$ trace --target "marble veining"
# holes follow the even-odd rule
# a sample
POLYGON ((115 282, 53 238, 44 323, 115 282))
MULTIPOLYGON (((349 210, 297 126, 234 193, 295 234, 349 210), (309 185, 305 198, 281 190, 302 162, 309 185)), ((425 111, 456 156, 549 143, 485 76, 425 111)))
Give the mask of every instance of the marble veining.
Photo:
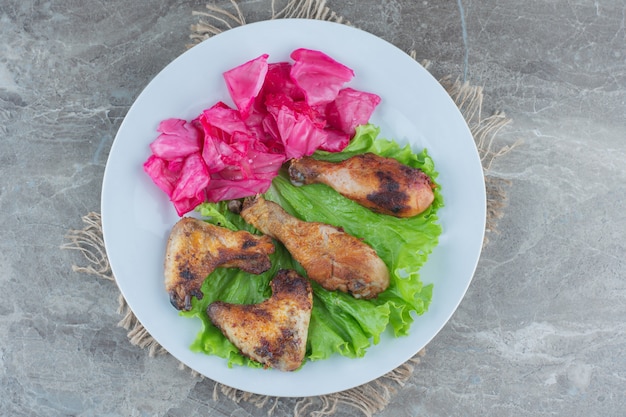
MULTIPOLYGON (((623 416, 626 409, 626 213, 626 3, 622 0, 488 1, 328 0, 327 7, 351 22, 430 62, 429 69, 436 78, 451 77, 484 86, 483 114, 503 110, 513 121, 498 134, 498 145, 518 145, 494 161, 488 174, 507 182, 504 214, 490 235, 467 295, 446 327, 432 341, 410 380, 396 393, 380 416, 623 416)), ((100 190, 107 156, 121 122, 140 91, 167 64, 186 49, 194 11, 204 10, 203 0, 134 1, 0 0, 0 333, 0 416, 262 416, 268 413, 250 404, 213 396, 213 382, 193 375, 170 356, 149 357, 145 351, 128 343, 125 330, 119 327, 117 291, 111 282, 71 271, 71 265, 84 263, 79 253, 59 250, 68 229, 82 227, 81 216, 100 209, 100 190)), ((270 0, 239 1, 250 22, 270 15, 270 0)), ((281 399, 274 410, 274 416, 290 416, 297 399, 281 399)), ((344 403, 335 415, 359 417, 362 413, 344 403)), ((210 2, 230 8, 229 0, 210 2)))

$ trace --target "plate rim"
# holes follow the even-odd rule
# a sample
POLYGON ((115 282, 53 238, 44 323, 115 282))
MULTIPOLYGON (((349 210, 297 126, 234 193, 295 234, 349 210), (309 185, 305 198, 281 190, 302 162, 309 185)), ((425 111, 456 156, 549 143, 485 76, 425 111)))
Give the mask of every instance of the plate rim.
MULTIPOLYGON (((135 105, 154 84, 159 76, 184 56, 189 56, 203 44, 208 43, 219 42, 223 34, 231 34, 235 31, 246 31, 269 26, 283 26, 295 23, 323 27, 337 27, 341 30, 354 31, 371 38, 377 39, 397 51, 403 52, 393 44, 366 31, 339 23, 312 19, 278 19, 265 21, 249 23, 214 36, 204 41, 179 55, 162 69, 150 80, 136 98, 121 123, 110 150, 105 168, 102 185, 101 206, 103 236, 106 249, 110 240, 107 209, 109 202, 105 202, 106 193, 108 189, 111 178, 108 174, 111 160, 115 157, 115 150, 119 142, 120 132, 124 132, 129 116, 133 116, 136 109, 135 105)), ((337 390, 319 389, 308 394, 301 391, 278 393, 271 390, 257 390, 245 388, 244 390, 261 395, 275 395, 287 397, 295 397, 323 395, 346 390, 369 382, 385 374, 383 373, 377 376, 365 379, 355 384, 337 390)), ((473 258, 474 260, 470 276, 462 290, 462 294, 445 319, 423 346, 416 350, 415 354, 430 342, 443 329, 457 309, 472 281, 480 258, 481 246, 473 258)), ((474 159, 480 160, 473 136, 461 112, 448 93, 434 77, 416 61, 405 54, 407 58, 414 62, 417 68, 421 68, 439 87, 448 99, 462 121, 466 131, 465 133, 472 141, 475 152, 474 159)), ((483 214, 480 241, 484 239, 486 219, 486 195, 484 188, 484 176, 480 175, 482 179, 483 199, 482 210, 483 214)), ((204 375, 218 382, 241 389, 238 385, 219 380, 209 375, 204 375)), ((129 301, 122 285, 118 284, 118 288, 132 309, 131 301, 129 301)), ((180 361, 191 368, 197 370, 184 359, 170 352, 175 357, 180 361)), ((115 277, 115 270, 114 261, 110 260, 112 270, 115 277)), ((145 326, 142 319, 133 311, 140 323, 145 326)), ((397 366, 411 358, 409 357, 401 361, 397 366)), ((306 366, 312 366, 311 362, 306 366)), ((444 193, 444 202, 446 197, 444 193)), ((341 61, 341 57, 337 58, 341 61)), ((150 332, 146 327, 146 331, 150 332)))

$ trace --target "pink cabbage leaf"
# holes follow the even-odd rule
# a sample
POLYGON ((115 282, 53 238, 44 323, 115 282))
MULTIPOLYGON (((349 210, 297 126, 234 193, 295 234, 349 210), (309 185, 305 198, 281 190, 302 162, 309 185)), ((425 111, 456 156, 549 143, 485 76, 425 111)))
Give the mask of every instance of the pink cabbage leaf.
POLYGON ((349 88, 346 88, 339 91, 338 95, 332 103, 329 103, 326 109, 326 116, 328 124, 334 128, 348 134, 350 138, 354 136, 357 126, 367 124, 373 112, 381 100, 378 95, 349 88))
POLYGON ((264 83, 265 77, 268 71, 268 65, 267 60, 270 55, 264 54, 258 57, 230 70, 226 71, 223 75, 228 90, 232 99, 244 118, 248 115, 250 108, 264 83))
POLYGON ((189 122, 179 119, 168 119, 161 122, 157 130, 160 134, 150 145, 151 154, 143 165, 144 170, 158 187, 169 196, 178 214, 182 216, 204 202, 215 202, 245 197, 266 192, 285 160, 311 155, 318 149, 337 153, 347 146, 354 135, 356 127, 367 123, 380 100, 379 96, 344 86, 354 77, 354 71, 321 52, 302 48, 290 54, 294 62, 268 63, 268 55, 264 54, 224 73, 225 84, 235 108, 219 101, 189 122))
POLYGON ((186 156, 194 152, 199 151, 200 147, 199 141, 200 133, 196 127, 184 120, 171 118, 163 121, 159 125, 157 131, 162 133, 150 144, 150 148, 153 154, 161 158, 168 160, 186 156))
POLYGON ((292 52, 291 58, 295 61, 291 69, 291 76, 295 82, 304 92, 308 104, 312 106, 316 105, 329 103, 335 99, 340 89, 349 81, 353 78, 354 74, 353 70, 338 62, 322 52, 318 51, 300 48, 292 52))

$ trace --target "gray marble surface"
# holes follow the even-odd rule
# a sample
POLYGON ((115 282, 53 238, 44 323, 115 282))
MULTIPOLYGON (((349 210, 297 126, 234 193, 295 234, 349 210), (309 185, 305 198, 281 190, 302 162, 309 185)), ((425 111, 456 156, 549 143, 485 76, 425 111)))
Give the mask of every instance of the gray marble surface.
MULTIPOLYGON (((483 253, 473 283, 455 315, 432 342, 408 383, 396 393, 381 416, 626 416, 626 167, 626 4, 623 0, 445 1, 382 0, 328 1, 327 6, 353 23, 432 63, 430 70, 437 78, 450 75, 485 87, 484 114, 501 109, 514 121, 498 135, 504 145, 523 140, 515 150, 495 161, 491 174, 510 182, 504 215, 483 253)), ((203 10, 204 1, 0 0, 0 381, 0 416, 262 416, 267 412, 248 403, 213 397, 213 382, 193 377, 168 355, 149 358, 144 350, 129 344, 124 330, 118 326, 117 293, 113 283, 71 271, 71 264, 84 263, 78 252, 60 250, 67 229, 82 227, 81 215, 100 209, 100 189, 107 156, 119 125, 137 95, 153 76, 186 48, 193 10, 203 10)), ((249 21, 268 18, 270 1, 241 1, 249 21)), ((297 399, 280 400, 273 415, 289 416, 297 399)), ((362 415, 356 408, 340 406, 336 415, 362 415)))

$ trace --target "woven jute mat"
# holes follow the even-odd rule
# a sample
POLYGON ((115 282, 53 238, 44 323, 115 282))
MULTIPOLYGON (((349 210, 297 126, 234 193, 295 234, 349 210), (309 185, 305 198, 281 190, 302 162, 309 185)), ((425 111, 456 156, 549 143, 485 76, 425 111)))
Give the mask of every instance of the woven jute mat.
MULTIPOLYGON (((515 147, 499 145, 498 132, 511 121, 503 112, 496 112, 485 117, 482 113, 483 97, 483 88, 451 77, 445 77, 439 81, 455 102, 463 115, 472 133, 478 149, 484 170, 487 195, 487 213, 485 246, 491 233, 497 232, 497 222, 504 212, 508 182, 490 175, 490 167, 494 160, 515 147)), ((302 398, 295 402, 293 413, 295 417, 334 415, 340 405, 351 407, 368 417, 384 409, 411 376, 425 354, 423 349, 407 362, 374 381, 346 391, 323 396, 302 398)), ((84 228, 67 232, 62 249, 78 250, 84 257, 86 265, 72 265, 74 272, 86 274, 115 282, 108 260, 103 240, 100 213, 91 212, 83 216, 84 228)), ((229 8, 222 8, 209 4, 205 10, 192 12, 198 21, 190 27, 190 47, 224 31, 247 23, 245 10, 232 0, 229 8)), ((349 21, 338 15, 327 7, 325 0, 289 0, 279 7, 273 0, 268 2, 272 19, 291 18, 320 19, 350 25, 349 21)), ((126 329, 129 342, 145 350, 150 357, 168 353, 151 336, 137 319, 120 293, 118 313, 122 316, 118 325, 126 329)), ((215 382, 212 395, 218 401, 223 395, 236 402, 246 402, 266 410, 268 415, 272 415, 281 402, 281 398, 264 396, 241 391, 215 382)), ((197 377, 201 376, 181 364, 181 369, 185 369, 197 377)), ((406 51, 410 56, 416 59, 416 51, 406 51)), ((421 61, 426 70, 431 64, 427 61, 421 61)))

